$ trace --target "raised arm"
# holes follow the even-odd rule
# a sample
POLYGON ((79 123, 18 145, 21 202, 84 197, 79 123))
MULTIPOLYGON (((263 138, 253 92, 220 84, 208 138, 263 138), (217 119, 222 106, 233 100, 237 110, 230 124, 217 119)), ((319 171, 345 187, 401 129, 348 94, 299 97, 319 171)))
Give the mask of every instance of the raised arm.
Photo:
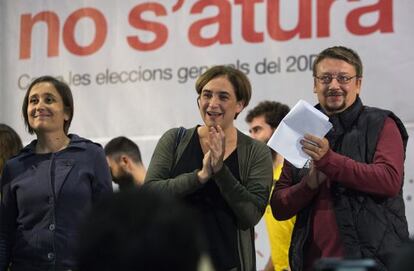
POLYGON ((294 184, 293 179, 293 171, 300 170, 294 168, 290 163, 285 160, 281 176, 278 182, 276 182, 270 202, 272 209, 273 216, 278 220, 286 220, 296 215, 296 214, 310 203, 319 190, 316 186, 313 190, 309 185, 309 183, 313 183, 313 179, 318 178, 318 172, 313 170, 313 171, 301 169, 307 171, 298 183, 294 184))
POLYGON ((402 138, 396 124, 391 118, 387 118, 379 137, 374 157, 373 162, 369 164, 358 162, 340 154, 330 151, 320 160, 314 163, 318 169, 322 171, 331 179, 336 181, 349 188, 371 194, 386 197, 392 197, 397 195, 401 189, 404 163, 404 154, 402 138))
POLYGON ((186 173, 180 175, 173 178, 171 176, 171 172, 177 156, 176 142, 178 134, 178 128, 174 128, 167 131, 160 139, 155 149, 148 168, 145 180, 144 188, 152 191, 163 192, 177 196, 182 197, 194 191, 203 185, 198 181, 197 173, 199 169, 186 173))

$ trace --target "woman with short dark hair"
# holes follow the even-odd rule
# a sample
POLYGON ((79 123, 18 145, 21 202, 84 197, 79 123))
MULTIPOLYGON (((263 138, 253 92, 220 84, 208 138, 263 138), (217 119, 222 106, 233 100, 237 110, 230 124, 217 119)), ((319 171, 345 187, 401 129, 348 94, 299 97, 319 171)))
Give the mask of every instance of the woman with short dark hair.
POLYGON ((203 124, 189 129, 179 128, 171 129, 164 134, 157 145, 147 172, 144 188, 157 191, 162 191, 177 196, 196 209, 200 214, 208 243, 208 251, 216 270, 234 270, 251 271, 256 270, 254 242, 254 227, 263 215, 268 199, 272 182, 272 160, 269 148, 265 145, 246 136, 235 127, 234 120, 249 102, 251 95, 251 86, 245 74, 238 70, 228 66, 214 66, 201 75, 196 83, 197 101, 203 124))
POLYGON ((112 192, 111 177, 102 147, 88 140, 73 134, 68 134, 69 127, 73 116, 73 100, 70 88, 63 82, 49 76, 43 76, 33 81, 29 87, 24 98, 22 111, 29 133, 36 135, 36 139, 22 149, 20 153, 6 163, 3 173, 1 187, 0 238, 0 270, 5 271, 10 266, 11 271, 71 270, 76 269, 76 263, 74 255, 75 243, 78 233, 78 224, 91 205, 105 195, 112 192))

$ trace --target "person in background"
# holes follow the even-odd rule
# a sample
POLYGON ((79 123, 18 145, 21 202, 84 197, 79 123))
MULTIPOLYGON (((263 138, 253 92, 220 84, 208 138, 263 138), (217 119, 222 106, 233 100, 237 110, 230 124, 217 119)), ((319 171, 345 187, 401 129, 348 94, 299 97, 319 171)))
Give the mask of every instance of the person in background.
POLYGON ((18 134, 9 126, 5 124, 0 123, 0 180, 1 178, 2 172, 6 161, 11 157, 15 155, 23 148, 21 139, 20 138, 18 134))
POLYGON ((254 227, 262 217, 267 204, 272 182, 272 162, 270 150, 266 145, 245 135, 234 126, 234 119, 248 105, 251 95, 251 85, 245 74, 238 70, 228 66, 214 66, 201 75, 196 82, 197 102, 203 123, 190 129, 178 128, 171 129, 162 136, 157 145, 148 168, 144 188, 171 194, 181 199, 200 213, 208 245, 208 251, 216 270, 236 270, 251 271, 256 270, 254 242, 254 227))
POLYGON ((120 193, 116 193, 111 197, 97 204, 86 218, 80 229, 79 246, 77 252, 77 256, 79 264, 79 271, 126 271, 145 270, 168 271, 172 270, 187 271, 213 271, 205 250, 205 241, 201 228, 199 218, 192 210, 175 199, 141 189, 132 189, 120 193))
POLYGON ((111 139, 105 146, 104 149, 107 161, 110 168, 113 182, 118 184, 120 191, 122 191, 143 185, 146 173, 146 169, 143 164, 139 147, 131 140, 123 136, 122 136, 111 139))
MULTIPOLYGON (((265 267, 264 271, 271 271, 276 270, 280 271, 285 270, 290 270, 288 255, 290 245, 290 241, 295 220, 295 217, 284 221, 277 221, 273 216, 270 205, 268 205, 264 216, 267 228, 271 252, 271 255, 265 267)), ((274 101, 263 101, 249 111, 245 119, 249 126, 249 132, 251 137, 262 142, 267 143, 283 118, 286 116, 290 109, 287 105, 274 101)), ((279 154, 271 149, 273 164, 273 179, 275 183, 278 180, 282 169, 284 158, 279 154)))
POLYGON ((68 85, 50 76, 43 76, 34 80, 28 88, 24 97, 22 109, 24 120, 30 134, 36 134, 36 139, 22 149, 18 155, 7 161, 3 171, 1 187, 0 222, 0 271, 6 271, 10 266, 10 271, 73 270, 78 269, 74 255, 79 223, 91 205, 112 192, 111 177, 102 147, 84 138, 68 132, 73 117, 74 107, 72 94, 68 85))
POLYGON ((359 259, 371 258, 376 261, 379 271, 389 270, 394 254, 404 241, 408 239, 408 229, 402 192, 403 185, 405 152, 408 136, 405 128, 400 119, 390 111, 363 105, 359 95, 361 90, 363 71, 361 59, 354 50, 341 46, 324 49, 317 57, 313 65, 314 91, 320 103, 315 107, 327 115, 333 126, 324 139, 308 134, 300 141, 303 150, 312 160, 309 168, 296 168, 286 161, 280 179, 275 186, 271 201, 274 216, 279 220, 285 220, 297 215, 290 248, 290 264, 293 271, 312 270, 314 262, 319 259, 331 257, 359 259))
POLYGON ((397 251, 396 256, 393 260, 391 271, 409 271, 413 270, 414 262, 414 240, 410 239, 408 242, 404 243, 404 245, 397 251))

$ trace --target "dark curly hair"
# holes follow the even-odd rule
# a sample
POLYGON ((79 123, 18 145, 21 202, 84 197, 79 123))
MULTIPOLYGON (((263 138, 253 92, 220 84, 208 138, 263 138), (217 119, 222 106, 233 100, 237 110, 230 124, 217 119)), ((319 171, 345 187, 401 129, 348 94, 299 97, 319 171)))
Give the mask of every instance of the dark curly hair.
POLYGON ((254 118, 264 115, 266 123, 275 129, 290 110, 289 106, 275 101, 263 101, 259 103, 259 104, 249 111, 245 119, 248 124, 252 122, 254 118))

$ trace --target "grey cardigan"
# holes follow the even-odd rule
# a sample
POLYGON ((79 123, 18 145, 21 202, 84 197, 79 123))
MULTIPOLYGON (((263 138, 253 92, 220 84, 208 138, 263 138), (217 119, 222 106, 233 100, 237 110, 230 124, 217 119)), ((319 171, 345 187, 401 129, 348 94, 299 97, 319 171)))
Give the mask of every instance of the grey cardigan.
MULTIPOLYGON (((238 238, 238 246, 240 258, 241 271, 251 271, 256 270, 254 239, 254 227, 260 220, 265 210, 268 200, 273 177, 271 152, 269 148, 264 144, 249 137, 238 131, 237 134, 237 151, 239 167, 240 182, 234 177, 228 168, 224 165, 221 170, 214 175, 214 179, 221 192, 223 197, 229 205, 237 218, 238 238)), ((187 130, 177 146, 178 128, 174 128, 169 130, 162 136, 157 145, 153 155, 146 175, 145 186, 149 189, 168 193, 179 197, 183 197, 194 192, 204 185, 199 183, 197 176, 198 169, 191 172, 182 174, 174 178, 170 178, 172 168, 176 165, 198 127, 194 127, 187 130)))

